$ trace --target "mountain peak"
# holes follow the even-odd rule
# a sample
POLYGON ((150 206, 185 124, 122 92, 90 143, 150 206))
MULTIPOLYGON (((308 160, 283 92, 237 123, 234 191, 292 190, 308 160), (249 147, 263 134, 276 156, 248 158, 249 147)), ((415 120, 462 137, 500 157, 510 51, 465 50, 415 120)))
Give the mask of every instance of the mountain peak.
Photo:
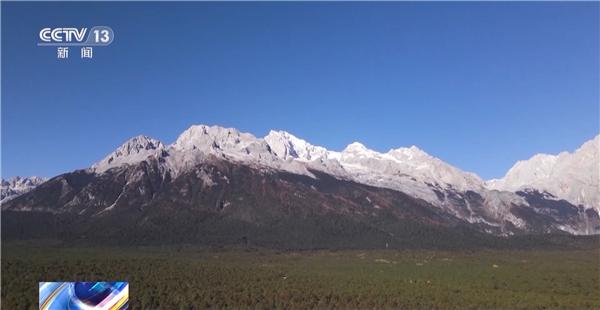
POLYGON ((600 133, 593 138, 587 141, 579 148, 574 152, 581 152, 583 151, 593 153, 597 153, 600 148, 600 133))
POLYGON ((323 158, 328 156, 329 151, 322 147, 312 145, 306 141, 295 136, 285 131, 277 131, 271 130, 268 135, 263 138, 268 144, 272 151, 280 158, 286 160, 291 158, 303 161, 310 161, 319 158, 323 158))
POLYGON ((393 149, 384 154, 370 149, 360 142, 353 142, 340 152, 330 151, 322 147, 313 145, 284 130, 271 130, 263 139, 230 127, 199 125, 191 126, 181 134, 173 144, 165 147, 160 141, 144 136, 133 137, 93 167, 94 171, 101 173, 113 167, 141 162, 156 154, 168 154, 163 159, 163 166, 176 175, 212 156, 240 162, 259 167, 289 171, 302 174, 312 175, 307 169, 320 170, 342 178, 348 178, 366 184, 397 189, 434 203, 440 200, 427 184, 462 190, 478 190, 483 188, 513 191, 526 187, 538 189, 575 203, 600 208, 598 201, 598 146, 600 135, 585 143, 573 153, 564 152, 557 155, 537 154, 527 161, 518 161, 503 179, 484 182, 474 174, 465 172, 425 152, 415 145, 393 149))
POLYGON ((123 145, 124 146, 134 147, 155 148, 162 146, 162 142, 156 139, 149 137, 145 135, 140 135, 133 137, 126 141, 123 145))
POLYGON ((268 134, 265 137, 265 138, 270 137, 279 137, 291 140, 296 139, 300 139, 288 132, 283 130, 270 130, 268 134))
POLYGON ((279 131, 270 130, 268 134, 263 138, 277 157, 284 159, 293 158, 300 158, 295 148, 300 148, 306 145, 306 141, 299 139, 296 137, 285 131, 277 130, 279 131))
POLYGON ((7 180, 2 179, 0 187, 0 201, 5 202, 15 197, 27 192, 46 181, 48 178, 38 177, 39 176, 23 177, 17 176, 11 178, 7 180))
POLYGON ((238 130, 234 128, 227 128, 219 126, 209 126, 201 124, 199 125, 193 125, 183 132, 178 138, 173 145, 174 148, 179 149, 198 149, 208 151, 212 148, 213 149, 223 148, 241 144, 245 144, 258 140, 254 136, 248 133, 242 133, 238 130))
POLYGON ((129 164, 139 162, 144 160, 149 156, 155 153, 159 150, 163 150, 165 147, 162 142, 144 135, 139 135, 129 139, 125 142, 113 152, 97 163, 92 166, 92 169, 98 172, 103 172, 113 167, 125 164, 129 164))
POLYGON ((362 153, 368 151, 368 148, 363 144, 359 142, 352 142, 341 152, 346 153, 362 153))
POLYGON ((20 183, 23 184, 43 182, 43 181, 47 180, 47 178, 36 176, 25 177, 19 176, 15 176, 6 180, 2 178, 2 183, 11 183, 16 184, 20 183))
POLYGON ((488 188, 512 191, 530 188, 549 193, 559 198, 564 199, 572 203, 593 207, 600 211, 600 195, 598 191, 599 181, 599 152, 600 134, 586 142, 574 152, 562 152, 556 155, 546 154, 536 154, 529 159, 516 162, 503 178, 485 182, 488 188))
POLYGON ((143 135, 139 135, 129 139, 118 148, 114 152, 117 157, 129 156, 138 154, 143 153, 146 151, 151 151, 164 148, 164 146, 162 142, 156 139, 143 135))
POLYGON ((426 157, 430 156, 430 155, 413 144, 412 146, 408 147, 402 147, 394 149, 392 149, 386 153, 398 159, 411 160, 415 158, 426 157))

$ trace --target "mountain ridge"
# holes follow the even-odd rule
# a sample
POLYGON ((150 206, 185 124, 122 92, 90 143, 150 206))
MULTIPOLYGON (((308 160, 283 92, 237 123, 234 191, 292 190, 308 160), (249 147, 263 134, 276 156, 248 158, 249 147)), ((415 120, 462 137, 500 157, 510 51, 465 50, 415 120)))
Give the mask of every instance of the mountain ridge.
POLYGON ((600 211, 600 168, 599 164, 600 134, 588 141, 587 141, 574 151, 570 152, 563 151, 556 155, 539 153, 526 160, 517 161, 509 170, 503 178, 488 180, 485 184, 490 188, 511 191, 527 189, 534 189, 551 194, 556 197, 567 200, 577 205, 582 205, 600 211))
MULTIPOLYGON (((474 173, 465 172, 429 154, 415 146, 392 149, 385 153, 374 151, 355 141, 341 151, 332 151, 314 145, 285 131, 271 131, 262 139, 229 127, 195 125, 180 134, 176 141, 168 145, 147 136, 135 136, 89 168, 58 176, 2 206, 3 211, 49 212, 53 214, 79 214, 93 220, 108 219, 125 212, 142 224, 147 220, 140 217, 146 212, 163 214, 165 207, 171 205, 172 210, 199 204, 202 208, 189 214, 192 219, 203 209, 211 217, 225 215, 227 220, 242 221, 260 231, 265 228, 263 216, 290 222, 290 210, 303 206, 319 216, 302 225, 331 225, 327 217, 332 216, 343 222, 354 223, 366 230, 377 229, 373 224, 390 215, 386 220, 399 223, 407 218, 419 225, 456 227, 465 225, 480 232, 497 235, 540 233, 596 234, 600 232, 600 218, 595 208, 575 205, 548 191, 526 188, 510 191, 493 188, 474 173), (424 218, 418 219, 411 208, 424 209, 424 218), (240 187, 257 188, 255 192, 240 187), (313 203, 308 205, 301 199, 307 199, 313 203), (321 214, 325 209, 333 215, 321 214), (403 201, 399 206, 391 201, 403 201)), ((389 222, 384 235, 396 230, 389 222)), ((219 225, 215 229, 227 234, 226 228, 219 225)))
POLYGON ((1 181, 0 194, 0 204, 14 198, 31 190, 40 184, 41 184, 47 180, 47 178, 35 176, 27 177, 23 177, 17 176, 11 178, 7 180, 3 179, 1 181))
MULTIPOLYGON (((430 155, 416 146, 394 148, 383 154, 370 149, 360 142, 353 142, 341 151, 332 151, 320 146, 313 145, 303 139, 283 130, 271 130, 264 138, 258 138, 251 134, 241 132, 234 128, 227 128, 218 126, 194 125, 183 132, 173 144, 165 145, 156 139, 152 139, 152 144, 161 144, 156 152, 173 148, 181 150, 200 149, 209 153, 220 151, 235 160, 240 160, 278 169, 288 169, 292 172, 310 175, 310 173, 301 167, 280 163, 275 165, 273 155, 285 161, 296 161, 308 163, 310 167, 331 173, 339 177, 357 180, 366 184, 396 189, 411 190, 407 186, 403 186, 399 180, 389 180, 389 174, 378 175, 379 183, 365 175, 359 176, 361 168, 375 168, 367 163, 374 158, 389 167, 374 167, 380 170, 388 168, 404 172, 409 171, 411 176, 418 174, 426 181, 433 184, 442 181, 463 190, 484 188, 490 190, 515 191, 529 188, 548 192, 558 198, 567 200, 575 204, 581 204, 587 208, 591 207, 600 211, 600 205, 598 193, 598 177, 590 176, 586 192, 587 198, 555 189, 550 186, 527 184, 528 179, 509 182, 505 180, 511 177, 511 171, 518 170, 519 166, 529 161, 539 162, 539 158, 549 158, 556 163, 558 157, 572 154, 564 151, 558 155, 537 154, 528 160, 520 160, 508 171, 506 176, 500 179, 484 180, 474 173, 464 171, 437 158, 430 155), (248 146, 260 157, 252 159, 248 146), (390 164, 398 166, 389 168, 390 164)), ((588 141, 578 149, 587 148, 596 152, 591 161, 593 167, 598 167, 597 149, 600 138, 599 134, 593 139, 588 141)), ((432 193, 413 193, 421 198, 431 201, 436 200, 432 193)), ((116 163, 105 167, 100 171, 120 164, 116 163)), ((134 158, 132 162, 140 162, 143 158, 134 158)), ((120 148, 132 143, 128 140, 120 148)), ((184 161, 195 161, 186 157, 184 161)), ((92 167, 99 166, 95 163, 92 167)), ((175 170, 179 169, 173 165, 175 170)))

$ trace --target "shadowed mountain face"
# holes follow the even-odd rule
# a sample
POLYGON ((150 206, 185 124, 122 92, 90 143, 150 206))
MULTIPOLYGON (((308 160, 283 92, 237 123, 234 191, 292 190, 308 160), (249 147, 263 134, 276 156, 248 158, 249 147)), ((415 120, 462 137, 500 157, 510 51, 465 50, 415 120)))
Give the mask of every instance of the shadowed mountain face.
POLYGON ((34 190, 11 201, 3 207, 3 238, 55 238, 74 241, 91 240, 104 243, 131 244, 171 243, 176 242, 210 245, 251 245, 284 248, 365 247, 378 247, 408 245, 412 241, 409 234, 422 234, 428 238, 443 235, 446 230, 470 230, 461 221, 421 201, 391 190, 376 188, 339 180, 325 174, 318 174, 318 178, 273 171, 262 171, 220 160, 212 160, 174 178, 160 171, 157 161, 146 161, 136 165, 113 169, 100 175, 87 171, 78 171, 53 178, 34 190))
MULTIPOLYGON (((573 221, 587 215, 590 225, 598 225, 598 214, 587 214, 564 201, 547 201, 542 194, 524 193, 536 208, 525 206, 513 206, 511 212, 528 224, 521 228, 516 227, 509 221, 496 226, 462 220, 441 208, 394 190, 374 187, 336 178, 318 171, 311 171, 314 176, 309 176, 273 170, 258 169, 245 165, 212 157, 174 178, 161 167, 161 159, 148 159, 137 164, 117 167, 98 174, 91 170, 81 170, 58 176, 3 205, 2 230, 4 239, 50 238, 72 242, 126 245, 188 243, 210 246, 259 246, 279 248, 375 248, 436 247, 449 248, 494 242, 489 232, 496 234, 523 234, 531 232, 560 232, 557 226, 565 219, 573 221)), ((454 201, 463 207, 472 209, 483 208, 483 198, 474 192, 454 201)))

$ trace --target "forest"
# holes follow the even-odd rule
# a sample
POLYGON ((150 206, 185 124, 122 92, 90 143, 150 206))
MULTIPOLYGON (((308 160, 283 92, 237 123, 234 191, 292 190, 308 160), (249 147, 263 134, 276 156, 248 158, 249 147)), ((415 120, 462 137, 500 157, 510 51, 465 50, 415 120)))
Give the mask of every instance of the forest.
POLYGON ((564 249, 499 250, 495 249, 445 250, 345 250, 285 251, 251 248, 202 248, 193 246, 151 247, 66 247, 60 244, 43 243, 5 242, 2 246, 2 309, 37 309, 38 281, 130 281, 130 309, 596 309, 600 308, 598 250, 593 246, 564 249))

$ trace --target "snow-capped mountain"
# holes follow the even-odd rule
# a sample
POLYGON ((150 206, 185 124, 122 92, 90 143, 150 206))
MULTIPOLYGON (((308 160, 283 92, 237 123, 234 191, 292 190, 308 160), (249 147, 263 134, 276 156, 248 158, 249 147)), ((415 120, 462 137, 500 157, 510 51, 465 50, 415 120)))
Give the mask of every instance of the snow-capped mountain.
POLYGON ((173 144, 166 146, 154 139, 141 136, 135 137, 126 142, 115 151, 98 163, 91 166, 95 171, 100 173, 114 167, 141 162, 149 157, 161 157, 164 169, 175 175, 187 170, 211 156, 249 164, 258 167, 275 169, 312 176, 311 170, 318 170, 345 179, 368 185, 399 190, 433 203, 443 204, 435 189, 467 190, 480 191, 485 190, 483 181, 473 173, 464 172, 430 155, 416 147, 393 149, 386 153, 380 153, 367 148, 359 142, 354 142, 341 151, 331 151, 319 146, 315 146, 285 131, 272 131, 263 138, 258 138, 248 133, 242 133, 236 129, 217 126, 195 125, 183 132, 173 144))
POLYGON ((93 165, 91 168, 99 172, 103 172, 112 167, 140 162, 144 160, 149 156, 159 151, 164 149, 164 145, 160 141, 141 135, 139 135, 130 139, 114 151, 99 162, 93 165))
MULTIPOLYGON (((168 207, 168 214, 177 210, 197 210, 189 217, 204 216, 202 212, 223 216, 262 231, 264 223, 291 221, 289 225, 297 225, 303 219, 318 217, 303 224, 310 229, 321 229, 315 223, 334 216, 372 231, 384 230, 384 236, 397 233, 399 223, 409 220, 430 227, 450 227, 465 225, 478 231, 500 235, 560 232, 575 234, 600 234, 600 213, 584 199, 581 207, 555 197, 561 193, 538 185, 506 187, 503 180, 486 182, 473 173, 463 171, 429 154, 415 146, 392 149, 384 153, 373 151, 357 141, 338 152, 314 145, 285 131, 271 131, 262 139, 229 127, 195 125, 187 129, 170 145, 145 136, 134 137, 88 169, 71 172, 54 178, 43 185, 3 206, 3 210, 78 214, 94 218, 116 216, 125 212, 137 223, 147 223, 146 212, 162 213, 168 207), (372 225, 388 220, 387 228, 372 225)), ((571 188, 584 188, 584 197, 590 197, 594 182, 586 173, 590 162, 597 167, 598 159, 592 143, 587 143, 576 153, 578 159, 570 159, 567 166, 560 162, 565 158, 530 163, 529 171, 547 170, 561 166, 562 174, 570 177, 561 180, 571 188), (589 188, 578 185, 582 177, 591 184, 589 188)), ((230 225, 214 228, 230 236, 230 225)), ((210 223, 222 223, 220 218, 210 223)))
POLYGON ((30 177, 14 177, 7 180, 1 179, 0 196, 0 203, 5 202, 13 198, 29 191, 46 181, 47 179, 41 177, 34 176, 30 177))
POLYGON ((288 132, 282 131, 274 131, 272 129, 264 139, 268 144, 273 152, 280 158, 286 160, 290 159, 291 160, 310 161, 318 159, 327 159, 331 152, 322 147, 312 145, 306 141, 298 138, 288 132))
POLYGON ((527 160, 517 162, 507 173, 503 178, 487 181, 486 186, 490 188, 508 191, 515 191, 527 189, 533 189, 550 194, 557 198, 566 200, 576 205, 581 205, 587 208, 594 208, 600 212, 600 186, 599 182, 600 160, 599 156, 600 140, 600 134, 593 139, 585 143, 572 153, 562 152, 556 155, 538 154, 527 160))
POLYGON ((462 171, 426 153, 415 146, 393 149, 386 153, 381 153, 371 150, 358 142, 354 142, 341 151, 331 151, 319 146, 315 146, 285 131, 272 131, 263 138, 258 138, 248 133, 243 133, 233 128, 225 128, 217 126, 195 125, 183 132, 173 144, 165 146, 159 141, 151 138, 140 136, 130 139, 100 162, 91 167, 100 173, 112 168, 127 164, 134 164, 153 156, 163 157, 164 168, 175 174, 195 165, 210 156, 218 157, 254 165, 259 167, 278 169, 311 176, 310 169, 322 171, 343 178, 370 185, 411 192, 420 198, 430 201, 438 201, 437 196, 432 188, 439 187, 463 191, 470 190, 482 190, 484 182, 475 174, 462 171), (419 187, 427 188, 422 192, 419 187))
MULTIPOLYGON (((285 131, 271 131, 263 138, 258 138, 251 134, 241 132, 236 129, 217 126, 195 125, 183 132, 173 144, 166 146, 157 140, 145 137, 136 137, 128 141, 114 152, 91 168, 99 174, 111 168, 138 163, 149 158, 158 159, 161 171, 175 177, 212 158, 221 159, 241 163, 255 168, 287 172, 314 177, 313 170, 326 173, 337 178, 371 186, 396 190, 426 201, 467 222, 485 225, 500 231, 507 230, 506 225, 524 229, 527 223, 510 211, 513 205, 530 206, 524 192, 514 193, 523 187, 505 187, 500 185, 502 181, 485 182, 475 174, 463 171, 429 154, 415 146, 393 149, 384 154, 370 149, 358 142, 351 143, 343 151, 332 151, 320 146, 316 146, 285 131)), ((591 147, 585 146, 587 157, 593 157, 591 147)), ((572 165, 587 168, 573 160, 572 165)), ((579 228, 568 228, 570 232, 577 232, 579 228)), ((547 190, 532 185, 532 189, 547 190)), ((591 207, 586 200, 583 205, 591 207)), ((587 158, 593 163, 593 158, 587 158)))
MULTIPOLYGON (((340 152, 326 150, 322 147, 312 145, 286 132, 272 132, 264 138, 278 157, 288 160, 298 160, 307 163, 308 167, 360 183, 378 187, 382 187, 400 191, 421 199, 447 210, 457 216, 471 222, 485 222, 490 223, 507 213, 503 207, 515 202, 526 204, 524 199, 515 195, 507 195, 485 189, 483 180, 473 173, 465 172, 437 158, 432 156, 415 146, 393 149, 385 153, 381 153, 369 149, 364 145, 358 142, 352 143, 340 152), (475 205, 473 209, 465 209, 461 207, 466 203, 464 197, 454 195, 459 192, 463 192, 472 191, 481 195, 488 208, 477 210, 475 205), (461 201, 457 209, 457 199, 461 201)), ((519 221, 514 220, 514 225, 522 225, 519 221)), ((506 218, 512 222, 513 218, 506 218)))

